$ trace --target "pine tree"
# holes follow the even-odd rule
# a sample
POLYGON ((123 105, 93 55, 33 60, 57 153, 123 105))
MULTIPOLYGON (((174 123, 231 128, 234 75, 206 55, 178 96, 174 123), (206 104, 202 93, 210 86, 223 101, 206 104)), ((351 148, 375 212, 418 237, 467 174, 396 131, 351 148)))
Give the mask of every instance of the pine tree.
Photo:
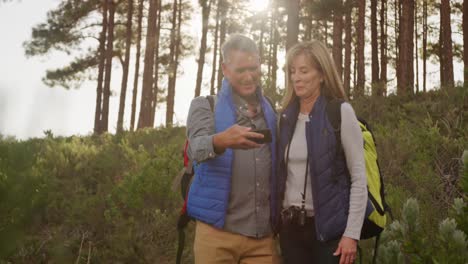
POLYGON ((125 105, 127 86, 128 75, 130 58, 130 52, 132 33, 132 27, 133 5, 133 0, 128 0, 127 4, 128 4, 127 8, 128 10, 127 16, 126 31, 126 35, 125 58, 123 66, 123 74, 121 88, 119 107, 117 126, 117 133, 122 132, 123 130, 123 121, 125 105))
POLYGON ((452 87, 454 86, 453 59, 452 38, 450 11, 450 0, 442 0, 440 8, 440 33, 439 35, 440 39, 439 44, 440 48, 439 52, 441 81, 441 86, 445 88, 452 87))
POLYGON ((203 78, 203 71, 205 59, 205 55, 207 48, 207 40, 208 24, 212 0, 199 0, 199 3, 202 9, 202 34, 199 53, 198 64, 197 76, 195 90, 195 97, 200 96, 202 80, 203 78))
POLYGON ((400 95, 412 94, 414 81, 413 54, 414 46, 413 39, 414 25, 413 27, 414 19, 414 0, 402 0, 402 15, 400 16, 399 29, 399 35, 398 44, 399 55, 397 61, 397 94, 400 95))
POLYGON ((138 124, 138 128, 150 127, 151 123, 151 115, 153 95, 153 75, 154 59, 155 45, 156 35, 155 37, 156 30, 157 8, 159 0, 149 0, 149 11, 147 21, 146 47, 144 59, 144 67, 143 76, 142 93, 140 106, 140 110, 138 124))
POLYGON ((365 38, 364 34, 365 20, 365 12, 366 0, 358 0, 358 17, 356 29, 357 31, 357 48, 356 46, 357 54, 357 83, 354 89, 354 94, 353 92, 354 97, 359 97, 364 95, 365 85, 365 65, 364 56, 365 38))
POLYGON ((131 115, 130 127, 130 131, 134 131, 135 123, 136 108, 137 100, 138 88, 139 74, 139 70, 141 51, 141 44, 142 26, 143 14, 144 0, 139 0, 138 8, 137 23, 137 31, 136 50, 135 67, 134 80, 132 96, 131 115))

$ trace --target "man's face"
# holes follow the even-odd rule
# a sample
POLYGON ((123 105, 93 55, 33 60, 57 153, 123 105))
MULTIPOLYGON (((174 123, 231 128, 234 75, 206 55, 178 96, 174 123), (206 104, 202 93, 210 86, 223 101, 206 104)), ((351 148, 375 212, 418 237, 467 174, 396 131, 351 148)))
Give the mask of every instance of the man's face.
POLYGON ((243 97, 249 96, 255 93, 257 87, 260 83, 260 77, 261 75, 259 57, 258 55, 259 54, 235 50, 231 50, 226 61, 222 65, 223 73, 233 88, 236 93, 243 97))

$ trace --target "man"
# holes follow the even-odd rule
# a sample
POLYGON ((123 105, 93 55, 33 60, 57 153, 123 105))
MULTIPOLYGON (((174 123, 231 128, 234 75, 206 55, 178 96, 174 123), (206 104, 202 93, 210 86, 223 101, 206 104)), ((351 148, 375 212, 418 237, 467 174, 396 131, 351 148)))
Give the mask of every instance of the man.
POLYGON ((270 194, 275 187, 274 181, 275 169, 276 116, 272 107, 263 96, 260 87, 260 60, 256 44, 250 39, 236 33, 223 44, 222 51, 224 80, 217 97, 212 111, 208 100, 204 97, 195 98, 191 103, 187 123, 187 135, 189 139, 188 155, 195 163, 195 177, 189 190, 187 209, 189 215, 196 219, 196 230, 194 246, 195 263, 278 263, 278 256, 272 233, 270 219, 274 217, 270 212, 270 194), (252 140, 264 138, 262 134, 253 132, 252 129, 270 129, 272 136, 272 144, 257 144, 252 140))

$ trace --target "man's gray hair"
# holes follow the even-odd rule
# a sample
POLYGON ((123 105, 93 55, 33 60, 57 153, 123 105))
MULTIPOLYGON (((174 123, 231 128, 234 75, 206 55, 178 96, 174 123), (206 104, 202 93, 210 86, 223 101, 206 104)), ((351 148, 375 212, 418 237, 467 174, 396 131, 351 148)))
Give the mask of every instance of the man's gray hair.
POLYGON ((228 39, 222 44, 221 49, 223 62, 227 62, 227 59, 230 52, 234 50, 252 53, 258 55, 258 49, 256 43, 250 38, 240 34, 232 34, 234 35, 230 35, 228 39))

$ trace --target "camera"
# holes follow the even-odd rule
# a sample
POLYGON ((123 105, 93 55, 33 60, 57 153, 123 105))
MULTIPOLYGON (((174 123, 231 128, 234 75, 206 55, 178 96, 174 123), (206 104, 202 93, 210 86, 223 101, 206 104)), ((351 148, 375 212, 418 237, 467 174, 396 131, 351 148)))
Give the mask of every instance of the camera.
POLYGON ((281 216, 283 224, 290 224, 300 226, 305 226, 307 214, 305 208, 301 208, 296 206, 292 206, 290 207, 285 209, 281 212, 281 216))

